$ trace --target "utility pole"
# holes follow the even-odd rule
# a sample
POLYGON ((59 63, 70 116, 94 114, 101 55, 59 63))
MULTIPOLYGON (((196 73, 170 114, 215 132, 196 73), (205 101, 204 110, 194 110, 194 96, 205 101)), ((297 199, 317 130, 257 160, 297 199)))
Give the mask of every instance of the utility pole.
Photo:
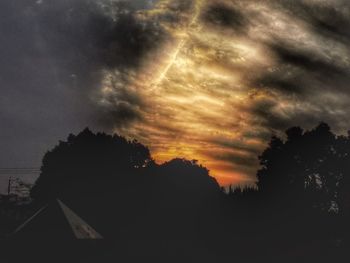
POLYGON ((10 175, 8 182, 8 195, 10 195, 11 191, 12 183, 12 179, 10 175))

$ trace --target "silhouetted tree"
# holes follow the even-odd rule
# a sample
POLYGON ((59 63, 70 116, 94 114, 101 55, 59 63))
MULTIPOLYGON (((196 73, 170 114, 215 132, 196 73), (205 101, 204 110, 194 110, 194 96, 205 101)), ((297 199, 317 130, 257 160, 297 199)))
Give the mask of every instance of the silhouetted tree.
MULTIPOLYGON (((66 141, 60 141, 56 147, 45 154, 42 165, 40 175, 31 191, 31 196, 35 199, 46 199, 50 197, 56 197, 61 192, 67 191, 84 193, 85 188, 93 187, 100 188, 109 187, 110 181, 104 182, 104 180, 113 179, 116 185, 131 178, 126 175, 132 171, 146 166, 153 162, 148 148, 136 141, 129 141, 122 137, 117 135, 107 135, 103 133, 94 134, 88 129, 86 129, 76 136, 71 134, 66 141), (93 184, 96 179, 99 183, 97 185, 93 184)), ((103 189, 98 190, 103 192, 103 189)))
POLYGON ((339 142, 344 139, 333 134, 327 124, 322 123, 314 129, 310 131, 304 131, 298 127, 289 128, 286 132, 287 137, 285 141, 277 137, 272 138, 267 149, 259 156, 261 167, 257 174, 259 192, 265 197, 278 202, 283 206, 305 207, 306 209, 313 208, 317 208, 323 211, 328 211, 337 200, 337 188, 344 172, 344 167, 340 158, 339 142))
POLYGON ((158 262, 169 261, 169 251, 182 254, 183 258, 173 260, 177 262, 189 258, 196 260, 201 255, 200 262, 213 262, 212 255, 225 255, 225 260, 230 260, 232 256, 231 249, 235 247, 235 257, 239 260, 247 262, 283 261, 295 262, 294 256, 301 255, 311 262, 330 262, 326 256, 341 258, 347 246, 337 254, 333 240, 344 240, 349 234, 344 234, 350 207, 349 201, 350 167, 350 137, 334 135, 327 124, 323 123, 308 132, 296 126, 287 130, 285 138, 273 137, 260 157, 261 168, 257 174, 257 187, 230 187, 226 196, 214 178, 210 176, 209 171, 195 160, 177 158, 159 165, 154 162, 147 147, 135 141, 129 141, 117 135, 95 134, 87 129, 77 135, 69 135, 67 141, 61 142, 44 156, 40 176, 32 189, 31 194, 35 200, 45 200, 57 197, 61 198, 80 215, 95 226, 104 237, 114 244, 106 248, 107 258, 125 260, 137 254, 132 262, 137 262, 144 257, 142 253, 156 255, 158 262), (339 213, 328 213, 333 209, 339 213))
POLYGON ((210 193, 211 191, 220 192, 220 188, 217 182, 214 178, 209 175, 209 170, 205 167, 199 164, 197 160, 188 160, 179 158, 175 158, 170 161, 166 162, 159 167, 159 171, 165 178, 167 180, 180 189, 191 192, 198 195, 202 192, 210 193))
POLYGON ((336 144, 337 154, 337 162, 334 167, 338 170, 337 174, 340 179, 339 181, 337 195, 337 201, 339 212, 345 214, 350 219, 350 130, 347 136, 339 136, 337 140, 337 146, 336 144))

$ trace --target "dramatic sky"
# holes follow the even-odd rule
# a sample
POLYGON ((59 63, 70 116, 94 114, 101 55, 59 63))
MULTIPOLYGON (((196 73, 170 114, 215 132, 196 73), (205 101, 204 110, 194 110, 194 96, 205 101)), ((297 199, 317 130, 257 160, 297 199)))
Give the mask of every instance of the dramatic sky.
POLYGON ((221 184, 254 182, 258 164, 257 155, 263 150, 272 134, 280 134, 288 127, 297 125, 308 129, 323 121, 328 122, 336 133, 345 133, 350 127, 350 67, 350 1, 346 0, 160 0, 131 0, 127 1, 109 0, 0 0, 0 150, 0 167, 39 167, 43 154, 70 133, 75 133, 88 126, 97 131, 116 132, 129 138, 134 138, 149 146, 155 159, 160 163, 175 157, 197 159, 208 168, 221 184))

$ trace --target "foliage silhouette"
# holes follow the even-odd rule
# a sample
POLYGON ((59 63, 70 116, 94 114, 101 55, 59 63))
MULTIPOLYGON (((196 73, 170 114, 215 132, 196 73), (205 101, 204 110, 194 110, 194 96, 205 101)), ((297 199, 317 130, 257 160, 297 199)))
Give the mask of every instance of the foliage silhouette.
POLYGON ((94 134, 87 128, 76 136, 71 134, 65 142, 61 141, 54 149, 46 153, 43 159, 40 176, 31 191, 31 196, 35 199, 46 199, 52 197, 57 198, 63 190, 64 192, 68 188, 73 188, 71 194, 84 192, 84 187, 91 187, 91 181, 102 181, 109 178, 115 180, 117 185, 128 179, 125 174, 133 170, 139 169, 148 165, 153 162, 150 155, 149 149, 136 141, 128 141, 123 137, 116 135, 107 135, 103 133, 94 134), (77 187, 74 190, 73 186, 77 187))
POLYGON ((335 135, 326 123, 321 123, 313 129, 305 131, 299 127, 293 127, 287 130, 284 138, 273 136, 267 147, 259 157, 260 163, 260 168, 257 173, 257 187, 229 189, 228 194, 231 200, 233 218, 240 224, 245 225, 251 232, 242 231, 238 235, 255 239, 262 239, 264 244, 251 245, 257 251, 268 254, 270 258, 274 255, 276 262, 280 255, 280 261, 288 261, 287 256, 292 262, 296 260, 315 262, 348 262, 347 249, 350 243, 350 235, 348 224, 350 217, 350 187, 349 183, 350 175, 350 136, 335 135), (288 254, 291 249, 293 254, 288 254), (297 259, 297 255, 303 257, 297 259))
POLYGON ((350 147, 345 155, 344 142, 350 139, 342 136, 337 136, 331 132, 330 128, 326 123, 322 123, 310 131, 304 131, 298 127, 289 128, 286 132, 287 139, 284 141, 277 137, 272 137, 268 147, 259 158, 260 162, 262 168, 257 172, 259 193, 264 197, 270 197, 285 207, 291 206, 308 209, 317 209, 327 212, 335 209, 339 209, 343 201, 338 194, 340 185, 344 185, 346 172, 349 168, 349 164, 344 156, 350 153, 350 147))
MULTIPOLYGON (((349 244, 348 222, 350 218, 350 135, 335 135, 326 123, 320 123, 316 128, 306 131, 299 127, 293 127, 287 130, 283 138, 273 136, 267 147, 259 157, 260 163, 256 186, 241 188, 230 187, 226 195, 208 170, 196 161, 177 158, 159 165, 152 159, 149 149, 136 141, 129 141, 119 135, 96 134, 87 129, 76 135, 71 135, 44 156, 40 175, 31 191, 34 202, 32 206, 38 208, 41 203, 50 203, 52 199, 60 198, 98 230, 109 242, 98 254, 101 262, 116 259, 125 262, 138 262, 147 258, 155 262, 204 261, 231 260, 233 252, 235 258, 244 262, 293 262, 297 261, 324 262, 334 261, 339 262, 348 257, 346 250, 349 244)), ((52 252, 46 238, 41 244, 45 244, 48 256, 52 252)), ((38 244, 34 242, 32 246, 24 245, 29 252, 38 244)), ((84 262, 95 262, 87 256, 84 262)), ((54 241, 62 248, 66 247, 54 241)))
MULTIPOLYGON (((182 251, 178 256, 174 256, 173 262, 177 262, 193 255, 192 249, 202 249, 200 245, 188 245, 220 239, 218 234, 225 230, 220 224, 225 217, 221 208, 224 196, 219 185, 214 178, 209 175, 209 171, 194 160, 190 161, 178 158, 160 165, 154 162, 147 147, 135 141, 129 141, 119 136, 100 133, 96 134, 87 129, 77 135, 69 135, 67 141, 62 141, 44 156, 40 175, 31 191, 31 195, 36 203, 50 203, 52 199, 58 198, 63 201, 78 214, 97 229, 112 245, 119 254, 112 256, 125 260, 139 257, 150 252, 145 248, 152 244, 149 250, 159 247, 159 242, 168 244, 172 251, 177 249, 182 251), (138 253, 130 255, 128 244, 137 242, 145 238, 147 242, 136 246, 138 253)), ((201 257, 204 263, 209 259, 207 251, 203 251, 201 257)), ((157 251, 159 257, 164 256, 162 251, 157 251)), ((65 245, 58 244, 62 249, 65 245)), ((35 240, 41 240, 38 235, 35 240)))

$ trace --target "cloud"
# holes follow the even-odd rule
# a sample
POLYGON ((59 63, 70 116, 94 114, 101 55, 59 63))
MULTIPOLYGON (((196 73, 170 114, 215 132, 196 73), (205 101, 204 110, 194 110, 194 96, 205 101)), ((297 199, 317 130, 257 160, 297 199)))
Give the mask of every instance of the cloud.
POLYGON ((248 22, 243 14, 239 10, 232 6, 230 6, 224 3, 215 3, 209 4, 205 11, 201 12, 203 13, 201 17, 204 22, 210 25, 219 27, 228 28, 235 30, 240 31, 244 30, 246 25, 248 22))
POLYGON ((77 131, 85 126, 90 126, 111 131, 115 125, 126 125, 141 118, 137 109, 142 105, 142 99, 138 93, 126 87, 134 75, 142 66, 143 62, 151 52, 159 46, 164 35, 163 29, 156 22, 139 19, 136 13, 151 7, 150 1, 137 1, 131 5, 125 2, 104 0, 96 1, 85 0, 67 1, 46 0, 38 2, 34 1, 7 0, 0 3, 0 30, 1 34, 0 49, 1 62, 0 67, 1 102, 0 117, 2 125, 1 141, 3 146, 3 152, 11 153, 7 159, 4 154, 0 166, 37 166, 44 151, 58 139, 73 131, 77 131), (108 83, 111 92, 102 93, 102 84, 108 75, 114 75, 114 84, 108 83))
POLYGON ((342 1, 280 1, 276 0, 264 1, 216 1, 198 1, 197 6, 201 3, 201 11, 188 28, 182 27, 182 36, 174 47, 174 54, 166 71, 166 76, 148 94, 154 106, 147 109, 147 116, 163 126, 174 128, 175 132, 163 133, 159 138, 159 126, 149 121, 133 127, 132 134, 137 137, 140 130, 146 127, 153 131, 145 140, 156 153, 159 161, 178 155, 189 157, 193 155, 210 168, 212 172, 223 183, 227 183, 231 173, 234 182, 240 175, 242 181, 254 180, 255 172, 257 168, 257 156, 263 149, 272 134, 282 134, 289 126, 299 125, 309 129, 323 120, 331 124, 337 132, 344 133, 349 125, 346 119, 349 107, 345 104, 349 96, 347 88, 349 83, 349 49, 347 43, 347 32, 348 18, 349 3, 342 1))
POLYGON ((350 21, 349 16, 349 5, 347 1, 301 1, 291 2, 279 1, 280 6, 290 12, 297 17, 305 21, 309 24, 309 29, 313 31, 318 34, 323 35, 326 37, 335 38, 340 41, 344 40, 349 38, 350 34, 349 25, 350 21))
POLYGON ((241 181, 251 182, 255 180, 255 172, 258 167, 257 156, 263 149, 272 134, 282 134, 287 127, 298 125, 307 129, 325 120, 339 133, 345 133, 349 126, 348 118, 350 111, 349 101, 350 27, 350 5, 348 1, 299 0, 295 1, 279 0, 258 1, 202 0, 181 1, 169 0, 150 1, 84 0, 69 1, 48 0, 38 3, 34 1, 7 0, 0 3, 0 28, 2 35, 0 46, 1 69, 0 84, 2 89, 0 118, 5 127, 0 141, 6 141, 5 148, 12 159, 21 159, 14 149, 22 149, 28 163, 38 160, 41 153, 62 136, 88 125, 107 131, 115 131, 149 145, 156 159, 161 162, 177 157, 195 158, 208 167, 222 184, 241 181), (40 149, 34 158, 30 151, 40 149))

